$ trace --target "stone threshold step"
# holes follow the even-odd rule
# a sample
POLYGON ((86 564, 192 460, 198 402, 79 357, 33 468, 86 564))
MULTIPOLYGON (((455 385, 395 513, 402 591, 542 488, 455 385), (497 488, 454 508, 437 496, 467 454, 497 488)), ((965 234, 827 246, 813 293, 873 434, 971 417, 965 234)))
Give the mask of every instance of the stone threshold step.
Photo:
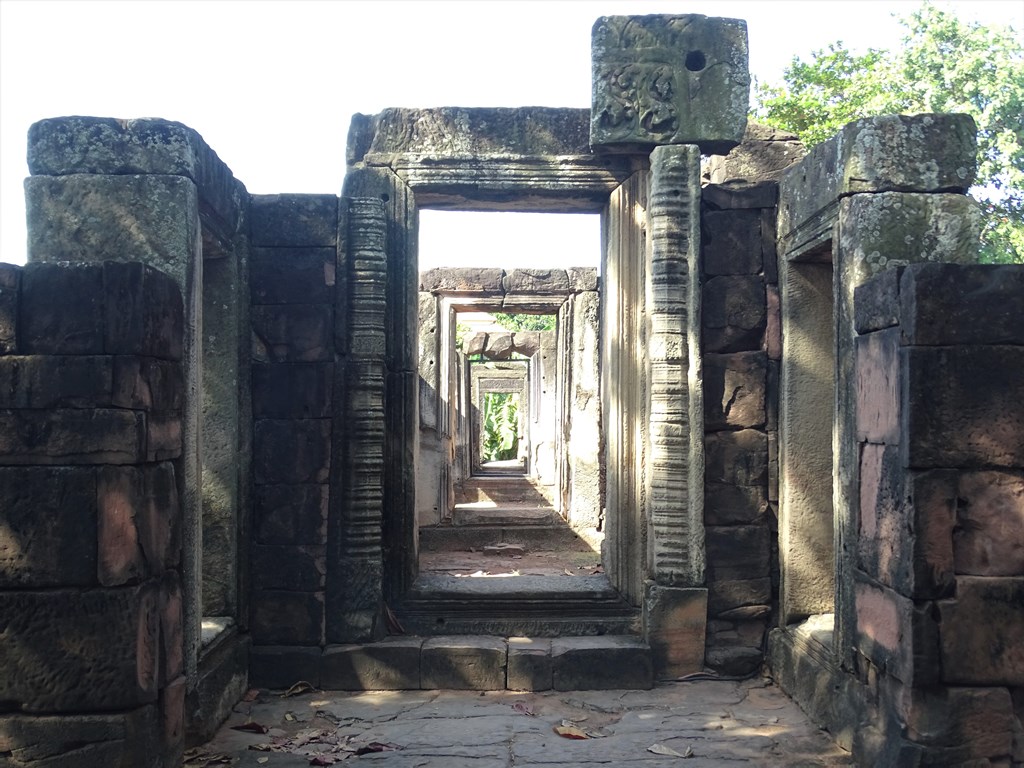
POLYGON ((454 505, 451 523, 456 526, 489 525, 552 525, 560 519, 550 506, 503 504, 497 505, 491 502, 479 502, 454 505))
POLYGON ((524 526, 506 525, 436 526, 420 527, 420 546, 423 551, 456 551, 481 550, 485 545, 508 544, 515 544, 524 546, 530 549, 557 549, 561 545, 569 546, 578 543, 579 535, 565 524, 555 525, 528 525, 524 526))
POLYGON ((325 648, 253 646, 250 661, 250 685, 282 690, 301 680, 327 690, 475 690, 562 691, 585 690, 650 689, 653 685, 651 648, 637 637, 628 635, 591 637, 540 638, 460 635, 428 637, 393 636, 372 644, 329 645, 325 648))
POLYGON ((439 574, 421 574, 400 603, 394 606, 394 613, 405 631, 423 635, 468 634, 528 635, 542 637, 556 637, 572 635, 612 635, 633 633, 639 630, 638 611, 621 597, 604 575, 582 576, 571 578, 526 575, 512 577, 470 578, 439 574))

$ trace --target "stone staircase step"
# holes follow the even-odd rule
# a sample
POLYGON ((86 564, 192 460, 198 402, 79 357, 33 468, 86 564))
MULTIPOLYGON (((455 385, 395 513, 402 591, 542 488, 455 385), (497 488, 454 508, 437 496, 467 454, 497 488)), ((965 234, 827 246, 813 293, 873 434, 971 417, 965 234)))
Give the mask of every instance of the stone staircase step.
POLYGON ((452 513, 452 525, 457 526, 488 525, 511 526, 552 525, 560 519, 551 507, 541 507, 523 504, 506 504, 496 505, 490 502, 480 502, 467 504, 456 504, 452 513))
POLYGON ((476 477, 468 480, 460 487, 456 489, 456 499, 458 503, 470 503, 486 501, 492 501, 496 503, 511 502, 528 502, 538 506, 553 505, 553 487, 538 483, 532 479, 524 477, 514 478, 493 477, 489 478, 476 477))
POLYGON ((436 690, 440 689, 545 691, 648 689, 653 687, 652 656, 648 645, 633 635, 579 636, 550 639, 524 636, 440 635, 429 637, 403 635, 390 637, 378 643, 327 646, 322 652, 319 648, 259 647, 252 648, 251 685, 283 688, 296 674, 327 690, 436 690), (290 671, 288 677, 278 674, 283 669, 290 671))
POLYGON ((552 525, 503 525, 433 526, 420 528, 420 546, 422 550, 436 552, 482 550, 485 546, 503 544, 521 545, 532 551, 576 547, 580 537, 564 523, 552 525))

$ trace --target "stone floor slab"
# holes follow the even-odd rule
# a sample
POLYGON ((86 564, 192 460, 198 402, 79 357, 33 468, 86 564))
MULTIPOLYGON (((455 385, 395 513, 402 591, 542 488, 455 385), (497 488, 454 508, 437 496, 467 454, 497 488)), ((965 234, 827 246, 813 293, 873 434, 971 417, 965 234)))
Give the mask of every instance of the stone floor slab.
POLYGON ((586 691, 527 693, 504 691, 406 691, 350 692, 318 691, 292 697, 261 690, 253 701, 240 703, 213 740, 194 751, 187 767, 205 765, 210 756, 222 755, 241 768, 301 768, 322 752, 321 764, 334 757, 340 763, 407 768, 573 768, 577 766, 636 766, 643 768, 717 766, 804 767, 853 765, 848 755, 811 724, 795 704, 768 680, 754 679, 741 682, 697 681, 658 684, 650 691, 586 691), (576 741, 559 736, 553 729, 566 722, 592 737, 576 741), (375 742, 395 749, 356 756, 354 751, 375 742), (268 733, 248 733, 230 728, 247 723, 268 727, 268 733), (685 760, 649 751, 658 744, 690 757, 685 760))

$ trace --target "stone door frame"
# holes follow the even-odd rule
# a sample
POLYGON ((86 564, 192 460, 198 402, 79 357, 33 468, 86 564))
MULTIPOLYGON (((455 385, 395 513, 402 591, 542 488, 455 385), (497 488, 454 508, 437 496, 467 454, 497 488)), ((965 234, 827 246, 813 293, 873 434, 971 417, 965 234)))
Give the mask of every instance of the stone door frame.
MULTIPOLYGON (((600 156, 589 149, 589 110, 531 108, 500 110, 443 108, 438 110, 388 110, 376 116, 355 116, 349 136, 349 167, 342 194, 354 198, 377 198, 384 202, 387 237, 386 385, 385 390, 387 433, 382 521, 384 553, 383 600, 398 605, 412 587, 417 575, 418 549, 414 471, 419 422, 417 407, 418 214, 420 209, 601 214, 606 221, 612 193, 647 164, 647 156, 600 156), (512 130, 498 137, 490 132, 511 126, 512 130)), ((640 580, 645 569, 645 553, 635 549, 635 557, 618 569, 640 580)), ((646 539, 646 532, 630 528, 618 534, 637 541, 646 539)), ((631 515, 628 525, 640 525, 640 519, 631 515)), ((639 607, 636 594, 629 601, 639 607)), ((602 285, 602 297, 610 287, 602 285)), ((622 589, 612 575, 613 586, 622 589)))

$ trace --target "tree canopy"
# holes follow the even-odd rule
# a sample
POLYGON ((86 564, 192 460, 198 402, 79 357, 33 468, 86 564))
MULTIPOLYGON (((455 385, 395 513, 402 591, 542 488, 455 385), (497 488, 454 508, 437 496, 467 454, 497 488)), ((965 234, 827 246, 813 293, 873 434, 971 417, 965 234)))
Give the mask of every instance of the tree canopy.
POLYGON ((809 147, 831 137, 846 123, 859 118, 890 113, 961 112, 972 115, 978 126, 979 167, 975 187, 971 190, 986 214, 980 254, 985 262, 1024 263, 1024 48, 1019 34, 1010 28, 968 23, 927 3, 899 21, 906 29, 901 49, 894 52, 873 48, 862 54, 851 53, 840 40, 812 54, 809 62, 795 57, 778 84, 760 83, 755 90, 755 117, 762 122, 795 132, 809 147))

